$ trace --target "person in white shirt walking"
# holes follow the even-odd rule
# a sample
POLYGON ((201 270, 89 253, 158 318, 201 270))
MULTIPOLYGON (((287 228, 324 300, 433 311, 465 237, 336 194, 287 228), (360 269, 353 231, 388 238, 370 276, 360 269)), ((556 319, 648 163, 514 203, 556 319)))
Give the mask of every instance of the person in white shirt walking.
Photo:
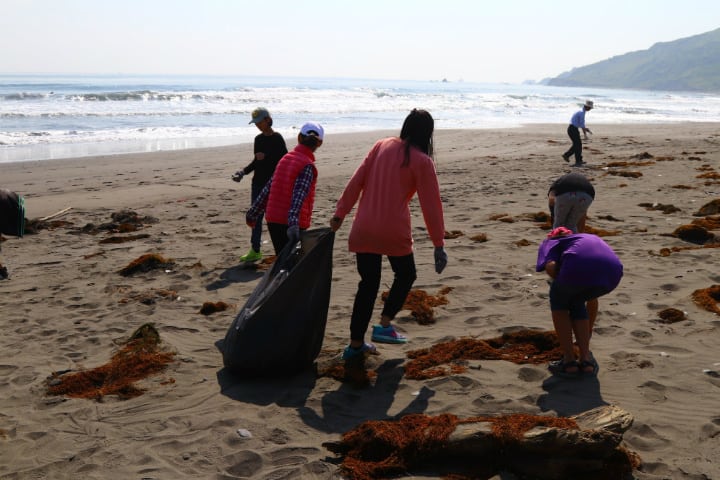
POLYGON ((572 147, 562 155, 564 161, 569 162, 570 157, 574 155, 575 159, 574 167, 583 165, 582 154, 582 141, 580 135, 580 130, 582 130, 585 139, 587 140, 587 134, 592 132, 585 126, 585 113, 594 108, 593 101, 587 100, 580 111, 576 112, 572 117, 567 130, 568 135, 572 142, 572 147))

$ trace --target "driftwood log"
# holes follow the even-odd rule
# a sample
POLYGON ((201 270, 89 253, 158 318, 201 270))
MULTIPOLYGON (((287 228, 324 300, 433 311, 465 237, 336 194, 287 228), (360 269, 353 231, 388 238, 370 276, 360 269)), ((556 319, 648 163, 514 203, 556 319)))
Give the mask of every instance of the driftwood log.
MULTIPOLYGON (((329 450, 345 456, 343 463, 346 477, 356 479, 369 478, 381 478, 379 471, 394 476, 402 476, 400 470, 435 469, 452 473, 454 465, 464 465, 463 469, 455 467, 454 474, 471 471, 475 465, 492 474, 504 471, 526 478, 549 480, 574 478, 612 480, 631 478, 630 472, 639 466, 641 459, 621 445, 623 433, 632 426, 633 418, 628 412, 616 406, 603 406, 569 418, 578 428, 563 428, 548 426, 535 426, 513 439, 498 434, 493 420, 463 421, 457 423, 451 433, 438 444, 434 439, 420 439, 419 444, 433 444, 432 449, 423 451, 420 455, 408 455, 406 442, 396 451, 386 451, 380 457, 372 455, 374 464, 383 468, 368 469, 367 454, 370 450, 359 448, 347 434, 342 441, 323 444, 329 450), (364 452, 355 458, 350 458, 354 452, 364 452)), ((387 447, 387 436, 383 436, 382 441, 387 447)), ((428 428, 427 436, 435 435, 428 428)), ((467 478, 484 478, 482 475, 467 478)))
POLYGON ((492 423, 482 422, 458 425, 447 441, 447 452, 460 456, 491 457, 497 455, 516 460, 505 468, 517 474, 527 475, 540 479, 550 479, 581 478, 587 478, 594 472, 601 473, 614 458, 618 455, 623 433, 632 426, 633 418, 627 411, 615 406, 602 406, 571 418, 577 422, 579 429, 577 430, 538 426, 524 433, 522 439, 512 445, 499 445, 492 431, 492 423))

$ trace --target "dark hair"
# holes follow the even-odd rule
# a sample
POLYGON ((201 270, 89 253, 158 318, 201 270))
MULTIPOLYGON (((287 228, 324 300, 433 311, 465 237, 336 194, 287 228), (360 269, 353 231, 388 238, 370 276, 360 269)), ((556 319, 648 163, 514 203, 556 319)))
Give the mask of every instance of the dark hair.
POLYGON ((406 118, 403 124, 399 138, 405 142, 405 159, 402 165, 408 166, 410 158, 410 148, 413 146, 419 149, 424 153, 432 157, 433 155, 433 141, 434 121, 430 113, 425 110, 419 109, 413 109, 406 118))
POLYGON ((299 135, 299 143, 313 150, 313 151, 319 146, 322 141, 315 135, 303 135, 301 132, 299 135))

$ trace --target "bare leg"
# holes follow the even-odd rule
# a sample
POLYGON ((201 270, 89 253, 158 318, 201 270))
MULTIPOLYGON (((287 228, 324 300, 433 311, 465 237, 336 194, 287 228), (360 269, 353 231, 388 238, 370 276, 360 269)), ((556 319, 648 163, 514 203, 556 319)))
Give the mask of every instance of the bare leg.
POLYGON ((563 355, 563 362, 567 363, 575 360, 575 357, 573 345, 573 327, 568 310, 555 310, 551 312, 554 326, 563 355))
POLYGON ((589 337, 591 339, 598 312, 599 306, 599 302, 597 298, 594 299, 588 300, 586 304, 586 308, 588 313, 589 323, 589 337))
POLYGON ((580 361, 589 361, 590 357, 589 340, 590 342, 589 331, 589 319, 584 319, 582 320, 575 320, 571 322, 572 328, 574 332, 578 347, 580 351, 580 361))

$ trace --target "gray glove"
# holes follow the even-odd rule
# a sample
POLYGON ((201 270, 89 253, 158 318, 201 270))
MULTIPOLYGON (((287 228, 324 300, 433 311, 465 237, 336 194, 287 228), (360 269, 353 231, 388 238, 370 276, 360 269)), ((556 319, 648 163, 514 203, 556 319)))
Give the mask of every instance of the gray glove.
POLYGON ((231 176, 232 180, 239 183, 244 176, 245 175, 243 171, 237 171, 237 172, 231 176))
POLYGON ((293 245, 297 243, 300 239, 300 230, 298 225, 293 225, 288 228, 286 234, 288 238, 289 243, 293 245))
POLYGON ((436 273, 440 274, 445 268, 448 262, 448 257, 443 247, 435 247, 434 254, 435 263, 435 267, 436 273))

